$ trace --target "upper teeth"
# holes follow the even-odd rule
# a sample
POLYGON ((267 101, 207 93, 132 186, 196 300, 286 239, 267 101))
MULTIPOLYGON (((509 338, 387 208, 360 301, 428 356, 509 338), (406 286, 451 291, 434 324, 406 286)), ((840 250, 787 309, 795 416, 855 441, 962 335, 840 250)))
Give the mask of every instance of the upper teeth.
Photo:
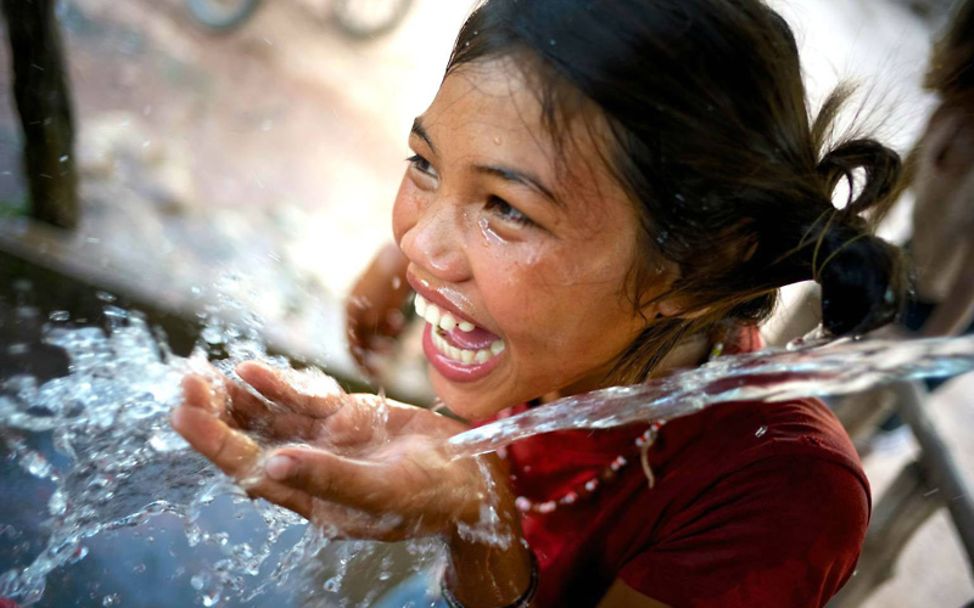
MULTIPOLYGON (((495 340, 489 347, 475 351, 458 348, 448 343, 444 337, 437 332, 433 332, 432 341, 437 350, 448 357, 466 364, 477 363, 483 363, 505 350, 505 342, 501 339, 495 340)), ((449 312, 441 310, 434 304, 427 301, 421 295, 417 294, 413 303, 417 314, 433 326, 448 332, 458 327, 461 331, 472 332, 477 326, 467 321, 459 321, 449 312)))
POLYGON ((457 327, 464 332, 470 332, 474 330, 476 326, 470 322, 457 320, 450 312, 441 310, 438 306, 426 300, 420 294, 416 294, 414 302, 414 306, 418 315, 435 327, 439 327, 445 331, 451 331, 457 327))

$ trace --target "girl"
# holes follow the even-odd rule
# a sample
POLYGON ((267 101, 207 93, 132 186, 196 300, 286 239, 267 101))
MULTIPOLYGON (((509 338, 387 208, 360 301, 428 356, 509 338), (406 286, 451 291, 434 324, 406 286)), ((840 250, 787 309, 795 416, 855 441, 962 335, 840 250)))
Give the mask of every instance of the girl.
POLYGON ((652 377, 706 361, 709 356, 759 348, 756 326, 772 309, 778 286, 812 278, 822 284, 825 327, 836 335, 866 331, 889 321, 899 304, 901 281, 896 250, 870 235, 859 213, 888 199, 899 171, 899 157, 873 140, 859 139, 821 150, 840 96, 833 96, 810 125, 795 41, 784 20, 758 0, 486 0, 460 31, 441 88, 409 133, 411 156, 392 214, 398 253, 385 251, 359 289, 371 306, 351 306, 350 335, 360 354, 397 325, 385 320, 400 305, 395 294, 375 292, 399 271, 414 292, 431 382, 441 402, 468 423, 368 395, 334 395, 300 378, 248 362, 237 369, 249 391, 232 382, 187 377, 185 403, 174 412, 173 424, 193 446, 257 495, 285 506, 346 537, 389 539, 438 534, 450 550, 441 599, 449 606, 821 606, 852 573, 869 517, 869 489, 852 446, 833 416, 817 400, 723 405, 660 427, 649 423, 596 432, 571 431, 536 436, 482 460, 446 461, 430 448, 472 425, 563 396, 652 377), (834 209, 831 191, 859 169, 867 176, 856 198, 834 209))

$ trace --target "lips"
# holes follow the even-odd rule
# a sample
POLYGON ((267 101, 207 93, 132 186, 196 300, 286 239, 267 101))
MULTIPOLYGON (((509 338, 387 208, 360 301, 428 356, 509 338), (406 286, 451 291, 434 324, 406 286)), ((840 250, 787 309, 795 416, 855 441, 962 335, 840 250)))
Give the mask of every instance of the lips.
POLYGON ((445 349, 442 337, 436 337, 437 329, 427 323, 423 333, 423 351, 432 367, 447 380, 462 383, 477 381, 489 375, 501 361, 503 351, 497 354, 481 355, 486 351, 480 350, 469 363, 464 361, 463 353, 471 353, 470 349, 462 351, 460 359, 456 358, 456 352, 451 352, 449 345, 445 349))
POLYGON ((433 290, 417 288, 414 304, 417 314, 427 322, 423 336, 423 347, 428 360, 446 379, 462 382, 470 382, 484 377, 494 369, 506 347, 504 340, 499 336, 477 324, 465 316, 445 298, 433 290))

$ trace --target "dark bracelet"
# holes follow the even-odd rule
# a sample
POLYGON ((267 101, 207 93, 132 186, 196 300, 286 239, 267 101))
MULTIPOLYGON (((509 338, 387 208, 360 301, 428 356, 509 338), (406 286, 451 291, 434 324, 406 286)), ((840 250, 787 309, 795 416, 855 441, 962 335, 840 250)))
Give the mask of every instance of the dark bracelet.
MULTIPOLYGON (((538 590, 539 584, 539 566, 534 552, 529 549, 531 568, 529 584, 526 590, 515 601, 501 608, 528 608, 533 600, 538 590)), ((458 601, 449 589, 445 579, 441 583, 441 596, 445 601, 449 608, 466 608, 463 604, 458 601)))

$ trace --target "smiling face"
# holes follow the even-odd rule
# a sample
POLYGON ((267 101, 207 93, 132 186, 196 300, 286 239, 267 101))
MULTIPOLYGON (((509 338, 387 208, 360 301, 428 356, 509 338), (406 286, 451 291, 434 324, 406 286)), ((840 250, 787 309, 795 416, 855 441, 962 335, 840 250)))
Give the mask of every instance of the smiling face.
POLYGON ((500 58, 459 66, 447 76, 431 106, 416 122, 408 143, 414 152, 397 196, 393 217, 395 238, 409 261, 408 279, 416 290, 418 313, 429 321, 424 332, 424 350, 430 363, 430 376, 435 392, 452 411, 471 420, 486 418, 505 407, 555 391, 571 393, 598 388, 622 351, 632 342, 657 310, 645 307, 641 316, 630 302, 627 278, 638 253, 639 220, 634 205, 603 163, 604 141, 596 141, 582 114, 567 124, 571 131, 562 150, 546 129, 537 95, 512 59, 500 58))

